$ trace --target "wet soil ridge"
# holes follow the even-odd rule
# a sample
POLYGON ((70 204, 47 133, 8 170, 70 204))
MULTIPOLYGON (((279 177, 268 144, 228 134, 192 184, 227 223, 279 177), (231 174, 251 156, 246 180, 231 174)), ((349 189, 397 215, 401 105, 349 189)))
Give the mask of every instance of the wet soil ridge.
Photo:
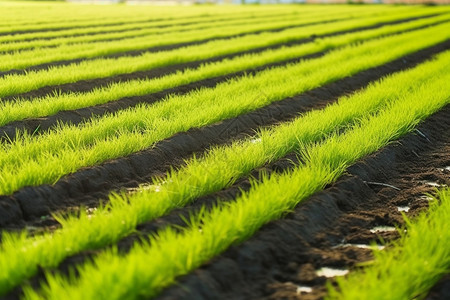
MULTIPOLYGON (((404 224, 400 212, 408 208, 406 213, 411 217, 427 207, 428 201, 422 194, 434 192, 434 185, 425 183, 435 181, 440 184, 450 184, 450 171, 442 170, 441 166, 450 165, 450 133, 439 137, 433 128, 446 133, 450 128, 450 106, 431 117, 414 132, 406 136, 397 143, 393 144, 350 167, 347 173, 334 184, 310 198, 284 219, 273 222, 266 226, 253 238, 240 246, 233 247, 224 254, 202 268, 183 278, 180 286, 172 286, 159 297, 165 299, 217 299, 219 294, 221 299, 245 299, 256 298, 273 299, 298 298, 299 294, 307 299, 320 299, 326 294, 325 277, 315 274, 320 268, 329 267, 345 271, 353 267, 358 263, 372 259, 372 251, 366 247, 372 242, 388 241, 399 237, 397 233, 389 230, 377 232, 373 229, 404 224), (242 280, 242 285, 235 286, 233 276, 242 280), (311 289, 306 295, 300 291, 311 289), (394 188, 384 185, 388 181, 394 188), (278 250, 279 244, 284 249, 278 250)), ((209 208, 218 202, 233 201, 244 191, 250 189, 249 178, 258 178, 261 171, 268 173, 285 171, 299 164, 296 154, 290 154, 278 161, 253 171, 251 175, 238 181, 231 187, 196 200, 193 204, 172 211, 167 215, 137 226, 137 232, 120 240, 117 245, 122 254, 128 252, 134 244, 168 226, 185 227, 190 214, 197 212, 203 205, 209 208)), ((71 269, 84 263, 100 253, 101 250, 84 251, 66 259, 53 271, 67 275, 71 269)), ((37 289, 45 277, 42 270, 28 282, 37 289)), ((18 299, 23 291, 18 287, 9 294, 9 299, 18 299)), ((445 292, 445 282, 440 282, 433 294, 445 292)))
MULTIPOLYGON (((320 52, 303 56, 299 58, 292 59, 281 62, 268 64, 263 66, 217 77, 207 79, 168 89, 158 92, 141 96, 136 96, 128 97, 102 104, 68 111, 61 111, 51 116, 38 118, 33 118, 12 122, 6 125, 0 127, 0 142, 8 142, 14 140, 18 131, 23 131, 36 134, 44 133, 55 126, 59 123, 79 124, 88 120, 95 116, 102 116, 109 113, 112 113, 144 103, 151 104, 160 101, 170 94, 185 94, 191 91, 204 87, 213 87, 232 78, 243 76, 246 74, 254 74, 270 68, 297 62, 304 59, 312 59, 323 55, 327 52, 320 52)), ((389 72, 402 71, 404 64, 398 64, 399 61, 408 61, 413 65, 430 58, 434 54, 444 51, 450 47, 450 40, 449 40, 392 62, 393 65, 397 65, 402 68, 395 68, 389 72)))
MULTIPOLYGON (((47 70, 56 66, 61 66, 102 58, 118 58, 124 56, 138 56, 148 52, 156 52, 172 50, 188 46, 203 44, 215 40, 221 40, 239 37, 255 33, 270 32, 279 32, 286 29, 305 26, 306 25, 300 25, 296 26, 290 26, 279 29, 267 30, 262 30, 258 32, 246 33, 238 34, 225 37, 205 39, 205 40, 189 42, 153 47, 141 50, 136 50, 106 55, 98 56, 91 58, 85 58, 66 60, 41 64, 22 69, 15 69, 0 72, 0 77, 5 75, 16 74, 23 75, 31 71, 47 70)), ((313 41, 317 38, 322 38, 335 36, 366 30, 375 29, 387 25, 393 25, 421 19, 429 18, 440 15, 439 13, 436 14, 409 18, 387 22, 383 22, 373 25, 360 27, 326 34, 314 35, 308 38, 303 38, 287 44, 294 45, 297 45, 313 41)), ((240 54, 247 53, 255 53, 263 51, 263 50, 279 48, 286 44, 278 44, 273 46, 256 48, 244 52, 240 52, 240 54)), ((325 24, 332 22, 336 22, 336 20, 331 20, 329 21, 323 21, 309 25, 325 24)))
POLYGON ((82 205, 94 207, 99 204, 100 199, 105 199, 110 192, 129 187, 135 187, 142 183, 150 181, 152 177, 164 174, 173 166, 179 166, 183 159, 190 157, 195 153, 201 153, 213 145, 224 144, 236 139, 251 135, 260 127, 267 126, 295 118, 300 113, 315 109, 319 109, 336 100, 340 96, 351 93, 389 74, 410 68, 430 58, 435 54, 445 49, 445 45, 441 44, 406 56, 384 65, 361 72, 353 76, 342 79, 294 97, 282 100, 243 115, 201 128, 189 130, 157 143, 154 147, 131 155, 106 162, 100 165, 82 169, 72 174, 65 176, 53 185, 43 185, 35 187, 26 187, 10 196, 0 196, 0 228, 7 229, 16 229, 28 226, 40 226, 54 225, 55 221, 47 216, 51 211, 64 210, 82 205))
MULTIPOLYGON (((396 231, 377 229, 384 227, 404 224, 400 211, 408 207, 407 215, 414 216, 427 207, 429 200, 422 195, 435 191, 435 184, 450 185, 450 173, 442 167, 450 165, 450 104, 418 126, 417 130, 350 167, 345 175, 325 189, 309 198, 283 219, 269 223, 249 240, 240 245, 231 247, 224 253, 190 274, 181 278, 178 283, 165 290, 157 299, 298 299, 322 299, 326 294, 326 276, 316 273, 322 268, 332 268, 346 272, 358 263, 372 259, 372 251, 363 247, 375 241, 379 244, 381 239, 388 241, 399 237, 396 231), (395 188, 382 185, 387 182, 395 188)), ((444 299, 448 296, 449 276, 441 280, 431 292, 428 299, 444 299)))

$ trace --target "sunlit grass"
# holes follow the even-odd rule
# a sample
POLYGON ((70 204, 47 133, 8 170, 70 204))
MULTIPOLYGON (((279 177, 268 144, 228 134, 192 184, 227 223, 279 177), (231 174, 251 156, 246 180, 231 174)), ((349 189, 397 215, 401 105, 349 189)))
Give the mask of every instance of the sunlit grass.
POLYGON ((195 69, 188 69, 157 78, 128 81, 115 83, 105 87, 97 88, 92 91, 80 93, 76 92, 64 94, 57 94, 29 100, 20 98, 15 101, 5 102, 0 107, 0 126, 10 122, 27 118, 48 116, 63 110, 69 110, 96 105, 132 96, 139 96, 186 84, 197 81, 224 75, 269 64, 287 60, 318 52, 332 49, 382 36, 450 20, 450 13, 440 16, 387 26, 376 29, 341 35, 334 37, 319 39, 314 42, 272 50, 267 50, 261 53, 244 55, 212 63, 205 64, 195 69))
MULTIPOLYGON (((133 231, 136 225, 167 213, 174 208, 184 206, 197 197, 214 192, 226 187, 255 168, 280 158, 293 150, 305 153, 320 153, 320 161, 316 161, 313 155, 309 154, 305 156, 315 167, 305 167, 298 178, 322 179, 312 185, 306 181, 298 186, 298 193, 305 195, 318 189, 343 171, 344 166, 375 149, 392 138, 389 128, 408 130, 417 118, 423 118, 449 101, 448 92, 443 85, 450 75, 446 71, 450 62, 450 51, 433 61, 422 65, 412 70, 399 73, 370 86, 364 91, 348 97, 343 97, 336 103, 322 110, 308 113, 291 122, 261 131, 256 138, 261 140, 256 144, 253 139, 238 141, 227 147, 220 147, 209 150, 202 159, 192 159, 180 170, 169 173, 166 178, 154 182, 158 189, 143 188, 130 195, 112 195, 108 206, 98 208, 94 214, 87 216, 82 209, 81 217, 58 218, 62 224, 62 229, 50 234, 29 238, 24 235, 19 236, 4 234, 0 255, 0 263, 3 267, 0 276, 0 292, 4 293, 36 272, 38 266, 47 267, 55 266, 66 257, 83 250, 101 247, 112 243, 133 231), (341 138, 335 135, 323 143, 329 146, 314 146, 313 142, 319 142, 336 131, 347 128, 355 125, 360 138, 364 137, 370 142, 350 139, 335 145, 341 138), (403 110, 403 117, 393 122, 391 113, 397 115, 399 110, 403 110), (381 127, 377 129, 372 120, 366 119, 373 114, 381 127), (332 147, 343 147, 345 142, 350 146, 342 149, 332 147), (379 136, 380 131, 386 131, 386 136, 379 136), (416 112, 419 108, 424 110, 420 115, 416 112), (405 122, 412 117, 414 121, 405 122)), ((271 185, 269 189, 276 193, 286 188, 271 185)), ((290 182, 292 188, 297 186, 287 179, 284 183, 290 182)), ((275 211, 280 215, 284 208, 275 211)), ((287 197, 291 194, 282 193, 287 197)), ((251 234, 251 230, 245 234, 251 234)))

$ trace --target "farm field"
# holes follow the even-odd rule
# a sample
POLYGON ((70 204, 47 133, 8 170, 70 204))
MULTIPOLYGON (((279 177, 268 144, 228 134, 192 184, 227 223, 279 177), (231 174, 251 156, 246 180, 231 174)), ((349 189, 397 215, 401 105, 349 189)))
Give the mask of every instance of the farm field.
POLYGON ((80 5, 64 3, 0 1, 0 230, 0 299, 431 299, 449 299, 450 278, 450 26, 450 6, 323 5, 173 6, 80 5))

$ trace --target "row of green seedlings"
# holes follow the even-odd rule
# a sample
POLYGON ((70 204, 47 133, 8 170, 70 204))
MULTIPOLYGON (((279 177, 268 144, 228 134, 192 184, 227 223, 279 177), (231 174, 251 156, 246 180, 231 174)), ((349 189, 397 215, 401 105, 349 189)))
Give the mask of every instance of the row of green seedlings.
POLYGON ((158 22, 161 21, 175 21, 179 19, 192 19, 204 17, 206 18, 235 15, 251 13, 274 12, 282 13, 288 10, 299 10, 307 12, 321 9, 318 7, 300 8, 292 7, 288 8, 284 7, 274 7, 271 9, 264 7, 253 8, 247 7, 239 8, 227 7, 215 8, 199 7, 187 9, 183 9, 174 7, 172 9, 156 8, 133 9, 127 12, 127 7, 117 7, 115 12, 106 12, 105 8, 83 6, 82 12, 76 11, 76 7, 71 6, 69 10, 67 6, 59 9, 53 16, 49 16, 48 11, 37 13, 39 8, 34 7, 22 8, 16 13, 11 12, 8 14, 6 6, 1 8, 4 12, 5 18, 0 26, 0 33, 6 33, 23 34, 29 31, 35 31, 41 33, 52 31, 59 31, 70 30, 74 28, 89 28, 109 26, 113 26, 150 21, 158 22), (70 16, 65 15, 70 11, 70 16), (8 15, 11 19, 7 20, 8 15), (90 7, 92 9, 89 14, 90 7))
MULTIPOLYGON (((125 39, 131 37, 135 38, 145 36, 153 39, 156 35, 176 32, 177 33, 183 32, 189 35, 189 31, 213 27, 244 26, 261 22, 274 23, 282 25, 291 21, 295 26, 299 20, 299 13, 289 12, 281 15, 277 14, 263 14, 251 17, 251 15, 245 16, 235 16, 224 19, 217 18, 211 18, 200 21, 190 21, 186 24, 185 20, 178 25, 168 25, 164 26, 154 22, 148 22, 148 24, 131 24, 123 25, 115 30, 115 28, 97 28, 98 34, 94 34, 90 33, 74 37, 73 35, 66 35, 62 37, 51 39, 46 38, 44 39, 36 38, 26 41, 20 42, 14 41, 6 43, 4 41, 0 47, 0 51, 16 51, 41 47, 48 47, 57 46, 63 44, 74 44, 125 39), (128 27, 131 29, 125 30, 120 27, 128 27)), ((323 11, 316 13, 311 13, 301 19, 300 25, 308 19, 310 23, 317 17, 323 15, 323 11)), ((342 12, 336 13, 339 17, 335 18, 336 20, 344 18, 342 12)))
MULTIPOLYGON (((217 57, 236 54, 246 51, 265 47, 278 46, 314 35, 320 35, 333 32, 338 32, 345 29, 354 29, 372 22, 369 17, 367 20, 356 20, 346 21, 340 27, 336 22, 332 28, 327 25, 317 25, 302 28, 302 32, 294 28, 275 33, 265 33, 249 35, 226 40, 215 40, 204 44, 185 47, 173 50, 154 53, 146 53, 136 57, 104 58, 61 66, 56 66, 46 70, 28 72, 24 75, 14 74, 0 78, 0 97, 10 96, 34 90, 42 87, 97 78, 103 78, 120 74, 127 74, 135 72, 148 70, 217 57)), ((444 15, 430 19, 417 24, 425 25, 448 20, 448 16, 444 15)), ((398 25, 393 26, 399 30, 409 30, 412 23, 404 26, 398 25)), ((325 39, 324 44, 318 50, 327 48, 329 39, 325 39)), ((345 35, 344 39, 348 37, 348 42, 355 42, 359 39, 353 40, 350 35, 345 35)), ((437 34, 445 36, 447 28, 441 26, 442 33, 437 34)), ((386 35, 391 32, 387 26, 383 29, 386 35)), ((330 42, 330 48, 334 48, 332 42, 330 42)), ((371 35, 364 31, 363 35, 371 35)), ((323 43, 319 39, 318 44, 323 43)), ((310 46, 315 47, 313 42, 310 46)))
MULTIPOLYGON (((448 69, 450 52, 447 52, 436 61, 429 63, 437 72, 417 85, 413 85, 411 81, 400 80, 403 74, 399 78, 395 76, 375 86, 379 97, 390 91, 397 93, 382 109, 362 116, 342 134, 335 133, 320 142, 312 143, 303 143, 297 139, 298 132, 295 127, 289 128, 282 126, 286 135, 294 135, 299 147, 300 160, 305 162, 291 171, 266 177, 259 181, 252 181, 252 188, 230 203, 219 204, 210 210, 204 209, 197 215, 191 218, 187 228, 181 232, 171 227, 164 229, 149 237, 149 242, 137 243, 127 254, 120 254, 115 247, 104 250, 90 262, 78 267, 79 276, 66 276, 55 273, 47 272, 47 281, 39 292, 25 287, 25 299, 138 299, 155 296, 164 288, 174 283, 177 277, 189 273, 233 245, 241 243, 249 238, 263 225, 273 220, 278 219, 297 206, 300 202, 334 181, 345 172, 346 168, 365 156, 377 150, 410 131, 420 122, 449 103, 450 91, 444 87, 450 78, 450 74, 441 69, 441 64, 446 64, 448 69), (397 88, 408 87, 408 92, 399 93, 397 88), (396 86, 391 86, 394 77, 396 86), (391 87, 383 85, 390 82, 391 87)), ((221 152, 227 161, 233 165, 250 161, 259 156, 275 142, 278 131, 274 129, 261 135, 261 142, 255 147, 253 141, 248 141, 223 148, 216 149, 206 155, 205 162, 221 152), (236 159, 229 160, 233 155, 236 159)), ((164 184, 153 191, 154 196, 148 193, 144 197, 147 202, 152 202, 158 198, 157 193, 166 193, 164 184)), ((127 217, 115 221, 124 226, 129 219, 131 223, 146 212, 140 209, 133 218, 127 217)), ((110 214, 103 209, 99 215, 91 216, 92 221, 110 214)), ((202 169, 200 173, 190 174, 199 181, 207 169, 202 169)), ((191 189, 188 184, 182 183, 178 189, 191 189)), ((367 92, 363 92, 354 96, 360 100, 367 92)), ((191 164, 200 165, 202 161, 194 160, 191 164)), ((120 210, 127 206, 121 199, 120 210)), ((134 202, 131 195, 126 201, 134 202)), ((222 177, 214 177, 218 181, 223 181, 222 177)), ((445 255, 449 250, 439 252, 445 255)), ((144 192, 137 197, 143 198, 144 192)), ((436 275, 428 273, 426 277, 436 275)), ((104 227, 105 231, 112 228, 104 227)), ((187 169, 191 167, 188 161, 187 169)), ((294 122, 288 125, 298 124, 294 122)))
POLYGON ((23 187, 54 183, 62 176, 75 172, 83 167, 96 165, 107 160, 124 156, 150 147, 156 143, 177 133, 213 124, 222 120, 228 119, 323 85, 385 63, 448 39, 450 30, 444 30, 439 25, 432 28, 400 35, 373 40, 357 45, 351 45, 331 52, 319 58, 264 71, 252 76, 245 76, 222 83, 213 88, 205 88, 191 92, 185 95, 170 95, 163 100, 152 105, 144 104, 109 115, 92 119, 78 126, 63 123, 42 135, 34 136, 24 133, 10 143, 0 144, 0 194, 4 195, 11 194, 23 187), (447 31, 447 37, 442 33, 447 31))
MULTIPOLYGON (((346 34, 317 40, 313 42, 276 49, 271 49, 258 53, 246 54, 230 59, 225 59, 218 62, 206 63, 195 69, 188 69, 157 78, 127 81, 115 83, 108 86, 96 88, 88 92, 75 92, 37 97, 30 99, 18 99, 14 101, 4 102, 0 109, 0 126, 27 118, 34 118, 52 115, 60 111, 77 109, 106 103, 128 97, 145 95, 203 80, 263 66, 268 64, 281 62, 324 51, 328 51, 351 44, 405 31, 450 21, 450 13, 432 18, 422 19, 405 23, 381 27, 376 29, 346 34)), ((107 71, 106 65, 99 70, 107 71)), ((59 74, 60 78, 65 76, 64 72, 59 74)), ((22 82, 22 87, 27 86, 22 82)))
MULTIPOLYGON (((232 26, 220 28, 213 27, 183 32, 175 32, 157 35, 151 39, 147 37, 135 37, 114 41, 104 41, 88 43, 66 44, 51 48, 39 48, 12 53, 0 54, 0 71, 7 71, 13 69, 21 69, 40 64, 74 59, 91 58, 130 51, 143 50, 154 47, 172 45, 183 43, 207 41, 211 39, 218 39, 222 38, 222 42, 234 43, 235 41, 228 38, 238 35, 253 36, 263 40, 265 32, 258 34, 253 32, 281 29, 295 25, 301 25, 312 21, 301 19, 297 21, 281 21, 272 23, 250 24, 246 26, 232 26)), ((307 38, 314 34, 326 34, 353 29, 363 26, 369 26, 384 22, 389 22, 416 17, 431 15, 445 8, 439 7, 432 10, 415 10, 410 8, 405 12, 388 13, 390 11, 368 11, 359 13, 358 17, 336 22, 307 26, 300 28, 292 28, 273 33, 280 38, 287 33, 296 34, 296 39, 307 38)), ((317 18, 326 21, 328 16, 317 18)))
MULTIPOLYGON (((239 12, 231 14, 207 15, 201 15, 193 17, 180 17, 165 19, 159 19, 155 20, 149 19, 148 14, 143 20, 132 18, 122 23, 106 24, 100 26, 90 27, 78 27, 54 31, 46 31, 16 34, 12 34, 0 36, 0 42, 5 42, 10 43, 14 42, 18 43, 31 40, 60 39, 66 37, 70 37, 94 35, 101 35, 106 33, 132 31, 140 28, 144 29, 153 28, 177 28, 182 25, 201 24, 209 24, 210 22, 239 20, 248 18, 256 20, 263 17, 274 17, 281 14, 289 16, 295 14, 296 15, 318 13, 315 11, 307 10, 303 11, 299 10, 290 10, 280 11, 243 12, 239 12)), ((77 26, 76 22, 74 25, 77 26)))
MULTIPOLYGON (((0 293, 4 294, 36 273, 39 267, 50 268, 56 266, 67 257, 88 249, 97 249, 113 243, 133 232, 137 225, 164 215, 175 208, 184 206, 199 197, 213 193, 229 186, 237 179, 248 174, 254 169, 281 158, 292 151, 306 151, 310 154, 305 156, 311 163, 300 167, 293 182, 286 174, 269 179, 268 186, 261 191, 256 183, 258 201, 236 201, 238 208, 245 204, 247 210, 255 205, 255 210, 234 212, 235 221, 229 223, 221 217, 216 225, 223 228, 224 232, 216 234, 229 238, 220 248, 214 248, 214 255, 225 249, 235 239, 235 235, 227 231, 240 228, 249 236, 253 231, 244 226, 245 222, 252 223, 259 220, 254 230, 274 217, 273 213, 280 215, 299 201, 297 197, 291 199, 292 193, 306 196, 319 189, 342 173, 347 165, 364 155, 376 150, 394 137, 387 129, 391 129, 398 134, 398 125, 404 131, 411 129, 411 125, 449 102, 449 91, 442 85, 450 76, 446 71, 450 63, 450 52, 446 51, 434 60, 407 71, 395 74, 370 86, 361 92, 345 97, 322 110, 311 111, 290 122, 271 128, 262 130, 254 139, 238 141, 227 147, 217 147, 206 153, 202 159, 194 158, 178 170, 170 172, 166 178, 154 181, 152 186, 146 186, 132 194, 111 195, 109 203, 103 207, 99 207, 93 215, 88 215, 82 210, 80 216, 57 217, 63 228, 53 232, 31 237, 25 232, 21 235, 4 233, 0 253, 0 265, 2 269, 0 276, 0 293), (334 137, 333 132, 343 131, 355 125, 357 140, 353 141, 347 135, 334 137), (282 178, 285 186, 277 187, 281 179, 276 178, 282 178), (269 210, 269 214, 263 213, 258 208, 269 210), (318 143, 331 135, 322 145, 318 143), (264 201, 258 199, 265 194, 264 201), (333 166, 323 165, 326 161, 333 166), (238 226, 230 230, 228 226, 238 226), (409 117, 410 123, 404 120, 409 117), (257 215, 246 215, 253 212, 257 215)), ((146 284, 152 282, 160 287, 150 286, 144 290, 155 292, 173 281, 175 277, 190 270, 202 262, 186 265, 168 255, 163 257, 182 269, 177 269, 176 274, 161 274, 156 282, 145 276, 146 284)), ((202 246, 215 245, 219 240, 214 239, 190 244, 202 246)), ((172 267, 159 268, 157 263, 153 271, 175 271, 172 267)), ((213 253, 209 251, 211 255, 189 256, 193 259, 208 259, 213 253)), ((110 285, 99 285, 103 290, 110 285)), ((137 271, 136 276, 142 275, 137 271)), ((119 292, 118 297, 124 296, 119 292)))

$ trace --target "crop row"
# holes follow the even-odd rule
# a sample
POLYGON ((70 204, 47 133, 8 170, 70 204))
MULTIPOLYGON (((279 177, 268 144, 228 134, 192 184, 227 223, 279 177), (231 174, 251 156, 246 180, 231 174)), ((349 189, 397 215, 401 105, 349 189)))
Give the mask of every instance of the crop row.
MULTIPOLYGON (((82 214, 80 218, 74 217, 60 220, 63 227, 58 233, 29 238, 24 235, 18 237, 5 235, 2 246, 1 265, 5 267, 0 281, 3 293, 36 272, 38 266, 55 266, 66 257, 82 250, 100 247, 114 242, 133 231, 136 225, 164 214, 176 207, 182 206, 199 196, 220 190, 258 166, 277 159, 289 152, 302 149, 310 154, 304 156, 312 163, 300 168, 298 175, 303 183, 298 185, 299 190, 285 189, 305 196, 321 187, 343 171, 346 166, 363 155, 377 149, 401 132, 408 131, 418 118, 423 118, 447 103, 449 98, 448 91, 443 87, 449 76, 447 71, 450 53, 446 52, 435 60, 409 71, 394 75, 352 96, 343 98, 337 103, 321 111, 314 111, 292 122, 263 131, 254 139, 236 143, 226 148, 217 148, 206 154, 203 159, 190 161, 186 167, 169 175, 164 182, 155 182, 154 186, 132 195, 112 196, 110 205, 105 208, 99 208, 93 217, 82 214), (348 135, 358 139, 347 141, 347 135, 331 137, 325 140, 324 145, 315 146, 313 142, 318 142, 340 128, 344 128, 356 126, 348 135), (404 111, 406 107, 410 107, 408 114, 399 115, 399 111, 404 111), (391 134, 386 134, 386 130, 393 130, 391 134), (314 181, 309 183, 305 178, 314 181), (317 152, 317 158, 312 154, 317 152), (373 117, 368 117, 377 112, 373 117)), ((349 62, 329 70, 328 75, 359 64, 349 58, 356 57, 362 62, 370 60, 363 53, 373 61, 386 59, 387 53, 381 53, 383 49, 389 49, 388 53, 398 52, 392 44, 377 42, 377 46, 370 50, 368 43, 357 47, 351 47, 347 56, 338 56, 346 53, 343 49, 328 57, 333 61, 342 61, 346 57, 349 62)), ((284 188, 269 185, 268 191, 279 195, 272 200, 279 205, 289 205, 270 210, 279 217, 281 212, 299 201, 296 196, 287 203, 279 200, 280 195, 287 197, 286 192, 278 193, 284 188)), ((259 226, 276 216, 254 210, 261 218, 242 215, 241 221, 250 220, 259 226)), ((311 69, 320 69, 320 65, 310 63, 308 78, 323 77, 324 73, 315 75, 311 69)), ((212 249, 211 255, 224 249, 226 243, 220 247, 212 249)), ((186 106, 187 96, 175 102, 186 106)), ((271 179, 266 182, 278 185, 281 179, 271 179)), ((236 202, 252 206, 259 201, 251 202, 236 202)), ((212 245, 212 241, 205 241, 197 245, 212 245)), ((286 177, 283 182, 292 186, 292 181, 286 177)), ((274 203, 268 203, 266 209, 277 207, 274 203)), ((295 65, 285 69, 292 74, 295 65)), ((222 226, 228 222, 220 221, 215 226, 222 226)), ((245 231, 247 236, 258 227, 245 231)), ((162 115, 166 116, 173 109, 167 109, 162 115)), ((233 242, 236 234, 227 235, 233 242)), ((250 82, 245 82, 246 89, 251 88, 250 82)), ((286 77, 279 73, 273 78, 286 77)), ((233 98, 227 105, 239 100, 233 98)), ((240 227, 244 224, 230 222, 240 227)), ((225 93, 224 98, 230 97, 230 93, 225 93)), ((2 160, 3 165, 11 161, 2 160)), ((26 142, 21 141, 22 146, 26 146, 26 142)), ((249 96, 244 93, 243 100, 249 96)), ((188 269, 197 265, 192 263, 188 269)), ((204 255, 199 259, 208 259, 204 255)), ((219 95, 223 94, 218 88, 219 95)))
POLYGON ((321 58, 267 70, 252 76, 246 76, 220 84, 214 88, 204 89, 179 96, 171 96, 153 105, 142 105, 91 121, 80 126, 62 125, 46 134, 35 137, 26 134, 10 143, 1 145, 0 162, 0 194, 10 194, 24 186, 55 182, 63 175, 74 172, 82 167, 94 165, 109 159, 123 156, 149 147, 153 144, 176 133, 218 122, 300 93, 368 68, 379 65, 412 52, 431 46, 449 38, 441 32, 448 32, 448 25, 439 25, 432 28, 369 41, 361 45, 345 47, 331 52, 321 58), (296 78, 306 78, 300 82, 296 78), (236 89, 242 92, 236 94, 236 89), (329 70, 324 73, 323 68, 329 70))
MULTIPOLYGON (((111 206, 99 209, 94 215, 60 219, 64 227, 57 234, 38 237, 31 241, 23 237, 5 237, 2 257, 8 257, 11 272, 6 278, 14 278, 31 260, 36 264, 30 268, 35 272, 38 264, 42 266, 53 266, 77 246, 93 247, 114 241, 121 236, 121 231, 128 226, 128 232, 148 214, 164 213, 168 210, 155 205, 166 205, 167 197, 179 207, 183 198, 199 196, 198 188, 217 190, 230 182, 226 175, 237 176, 241 174, 226 174, 229 168, 252 169, 251 162, 264 163, 267 158, 272 159, 286 150, 298 150, 303 164, 289 172, 272 176, 253 183, 252 188, 230 204, 217 206, 210 211, 202 210, 181 233, 171 228, 162 230, 147 243, 137 244, 125 255, 119 254, 116 249, 102 251, 92 262, 81 266, 79 278, 69 279, 53 274, 47 274, 48 286, 41 290, 46 299, 70 298, 75 299, 113 297, 117 299, 153 296, 172 282, 177 276, 185 274, 224 250, 232 244, 242 242, 268 221, 278 218, 297 205, 300 201, 334 180, 344 172, 347 167, 362 157, 376 150, 409 131, 420 121, 449 103, 449 91, 444 87, 450 76, 447 71, 450 53, 440 54, 437 59, 412 70, 392 76, 324 110, 313 112, 290 123, 262 131, 256 139, 239 142, 227 147, 214 149, 202 159, 188 162, 187 166, 169 176, 165 182, 160 182, 151 189, 147 187, 140 193, 119 197, 113 197, 111 206), (327 139, 321 141, 316 125, 328 127, 327 139), (341 134, 333 134, 334 127, 329 125, 339 125, 347 129, 341 134), (353 114, 353 120, 349 125, 345 113, 353 114), (176 180, 179 173, 184 180, 180 182, 176 180), (142 264, 150 258, 152 264, 142 264), (75 236, 79 231, 85 234, 75 236), (206 176, 210 183, 204 182, 206 176), (134 206, 135 210, 126 209, 134 206), (99 232, 92 232, 95 227, 99 232), (17 249, 23 250, 18 255, 17 249)), ((30 299, 41 298, 39 294, 28 288, 25 295, 30 299)))
POLYGON ((195 69, 188 69, 157 78, 127 81, 115 83, 105 87, 99 87, 92 91, 81 93, 72 93, 56 95, 49 95, 44 97, 29 99, 18 99, 14 101, 5 102, 0 109, 0 126, 10 122, 28 118, 44 117, 65 110, 71 110, 105 103, 127 97, 144 95, 205 79, 221 76, 258 67, 271 63, 287 61, 323 51, 327 51, 353 43, 423 27, 450 20, 450 14, 382 27, 377 29, 358 32, 317 40, 315 42, 267 50, 260 53, 246 54, 217 62, 207 63, 195 69))
MULTIPOLYGON (((51 48, 39 48, 21 51, 17 53, 8 53, 0 55, 0 71, 6 71, 13 69, 21 69, 35 65, 52 62, 85 58, 90 58, 129 51, 144 50, 154 47, 206 41, 211 39, 226 38, 221 42, 230 42, 229 37, 244 35, 256 36, 253 32, 276 30, 287 28, 297 25, 306 24, 312 20, 301 20, 295 21, 281 21, 270 23, 255 24, 250 23, 246 26, 230 26, 206 28, 184 32, 172 32, 157 35, 150 39, 146 36, 140 37, 133 37, 116 41, 104 41, 63 45, 51 48)), ((301 31, 295 28, 289 29, 297 33, 296 39, 307 38, 314 34, 325 34, 357 28, 363 26, 370 26, 379 23, 429 15, 445 9, 439 8, 432 11, 416 10, 392 13, 372 11, 361 12, 357 18, 342 21, 331 24, 322 24, 303 27, 301 31)), ((325 21, 328 17, 314 18, 315 22, 319 20, 325 21)), ((289 30, 281 30, 281 36, 289 30)), ((264 36, 258 36, 259 40, 264 40, 264 36)), ((236 41, 231 41, 234 45, 236 41)))
POLYGON ((121 74, 153 69, 161 67, 233 54, 254 49, 282 44, 308 37, 313 34, 319 35, 351 29, 363 25, 374 24, 372 19, 368 18, 364 20, 354 20, 324 25, 318 25, 303 27, 301 31, 294 28, 275 33, 264 33, 251 35, 230 39, 212 41, 204 44, 180 48, 170 51, 143 54, 137 57, 121 57, 117 59, 107 58, 89 61, 63 66, 53 67, 48 70, 29 72, 25 75, 7 75, 0 79, 0 97, 9 96, 34 90, 44 86, 74 82, 81 80, 106 77, 121 74))
POLYGON ((379 299, 411 299, 423 297, 443 275, 447 274, 450 267, 450 248, 445 246, 450 243, 450 232, 448 228, 448 221, 450 217, 450 189, 446 188, 438 193, 437 198, 432 201, 429 209, 414 220, 407 219, 407 230, 398 230, 402 238, 390 245, 389 251, 375 252, 375 259, 373 264, 369 267, 351 274, 348 278, 338 280, 341 293, 334 289, 330 291, 329 299, 366 299, 370 298, 379 299))
MULTIPOLYGON (((0 51, 15 51, 36 48, 57 46, 63 44, 73 44, 94 42, 118 40, 129 38, 143 37, 154 38, 157 34, 174 33, 182 33, 189 34, 189 31, 213 27, 223 28, 228 29, 233 28, 237 25, 242 26, 267 22, 274 26, 278 24, 282 26, 291 21, 290 26, 308 24, 308 22, 321 22, 319 16, 323 16, 322 12, 316 12, 299 19, 298 13, 272 14, 264 14, 251 17, 251 15, 245 16, 240 15, 236 16, 231 16, 225 19, 221 19, 217 17, 213 17, 197 19, 189 18, 188 20, 166 21, 119 25, 116 28, 112 26, 98 27, 89 30, 89 34, 79 34, 87 30, 71 30, 72 34, 68 34, 64 32, 65 36, 58 38, 50 39, 47 37, 43 39, 35 37, 30 40, 21 42, 15 41, 1 44, 0 51), (98 33, 93 35, 97 31, 98 33)), ((350 17, 342 12, 335 12, 335 18, 330 20, 338 20, 350 17)), ((59 32, 47 32, 54 34, 59 32)), ((259 29, 261 25, 256 25, 259 29)), ((6 39, 6 36, 0 39, 6 39)), ((334 17, 332 13, 330 17, 334 17)))

